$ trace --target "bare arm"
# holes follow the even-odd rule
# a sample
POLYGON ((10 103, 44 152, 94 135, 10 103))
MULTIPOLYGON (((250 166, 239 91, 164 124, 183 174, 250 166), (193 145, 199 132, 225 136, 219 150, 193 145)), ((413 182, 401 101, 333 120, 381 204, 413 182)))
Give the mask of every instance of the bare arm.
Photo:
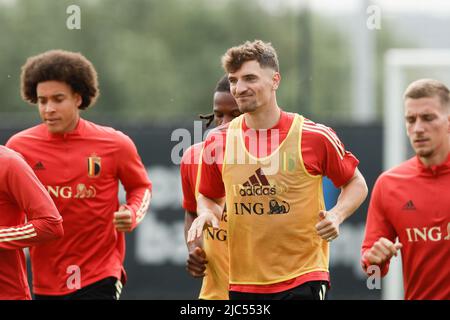
POLYGON ((188 233, 192 225, 192 224, 197 217, 197 213, 196 212, 192 212, 185 210, 184 230, 184 234, 187 247, 187 248, 189 252, 198 247, 202 248, 203 246, 203 242, 202 244, 201 238, 196 239, 196 241, 189 243, 188 240, 188 233))
POLYGON ((191 227, 188 232, 187 241, 188 243, 192 243, 202 236, 203 229, 206 225, 210 225, 214 228, 219 228, 219 222, 221 218, 224 208, 225 202, 225 197, 215 199, 209 198, 201 194, 199 194, 197 201, 197 213, 198 217, 193 221, 191 227))
POLYGON ((368 193, 368 189, 364 178, 357 167, 353 176, 342 188, 336 204, 331 210, 327 211, 323 210, 319 212, 319 218, 322 220, 316 225, 316 229, 320 237, 326 240, 331 241, 339 236, 339 225, 345 220, 353 214, 366 198, 368 193))
POLYGON ((353 176, 341 189, 341 192, 339 196, 338 200, 335 206, 330 210, 336 214, 339 219, 340 223, 341 223, 353 214, 366 198, 368 193, 368 189, 364 178, 357 167, 353 176))
POLYGON ((188 241, 188 232, 193 222, 197 216, 196 212, 192 212, 185 210, 185 220, 184 229, 185 239, 188 251, 188 258, 186 262, 186 269, 191 276, 198 278, 205 276, 206 265, 208 262, 206 258, 206 254, 203 248, 202 238, 201 237, 190 243, 188 241))
POLYGON ((215 217, 220 220, 222 216, 224 210, 225 202, 225 197, 219 198, 216 199, 207 197, 201 194, 199 194, 199 196, 197 200, 197 212, 198 216, 200 216, 204 214, 210 213, 214 214, 215 217))

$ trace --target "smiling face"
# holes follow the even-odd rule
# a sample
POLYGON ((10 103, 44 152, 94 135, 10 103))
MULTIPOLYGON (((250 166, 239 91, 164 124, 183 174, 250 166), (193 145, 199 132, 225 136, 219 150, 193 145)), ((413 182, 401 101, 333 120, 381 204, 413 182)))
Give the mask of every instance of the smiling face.
POLYGON ((405 115, 407 134, 414 150, 417 155, 426 162, 430 159, 438 157, 445 159, 448 153, 450 126, 450 119, 448 106, 443 106, 438 96, 415 99, 409 98, 405 99, 405 115))
POLYGON ((63 82, 57 81, 46 81, 38 83, 37 88, 38 106, 41 119, 51 133, 62 134, 72 131, 76 126, 80 117, 79 114, 79 106, 81 105, 82 99, 80 95, 76 93, 74 93, 70 86, 63 82))
POLYGON ((228 78, 230 82, 230 91, 235 98, 241 112, 244 113, 251 113, 265 106, 275 102, 275 92, 278 87, 280 79, 279 73, 270 68, 261 68, 260 64, 255 60, 245 62, 236 72, 230 72, 228 78))

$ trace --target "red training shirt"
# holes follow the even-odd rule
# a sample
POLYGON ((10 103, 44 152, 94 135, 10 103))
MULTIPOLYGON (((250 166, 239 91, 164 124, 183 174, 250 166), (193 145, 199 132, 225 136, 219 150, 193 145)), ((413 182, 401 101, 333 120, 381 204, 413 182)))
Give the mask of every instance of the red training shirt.
POLYGON ((123 264, 125 253, 125 237, 123 232, 118 232, 113 223, 114 212, 119 209, 118 189, 120 180, 126 191, 126 207, 133 213, 133 228, 141 221, 149 207, 151 188, 151 183, 134 144, 128 136, 112 128, 100 126, 88 121, 80 119, 75 129, 71 132, 62 135, 49 133, 44 123, 16 134, 9 140, 7 145, 21 153, 47 189, 64 219, 65 236, 60 240, 30 250, 33 273, 33 288, 35 293, 42 295, 65 295, 105 278, 110 277, 126 280, 123 264))
MULTIPOLYGON (((403 246, 401 252, 403 272, 405 299, 450 299, 450 199, 446 194, 450 187, 450 155, 443 164, 426 168, 418 157, 414 157, 398 166, 387 171, 380 176, 376 182, 372 193, 368 212, 365 235, 362 247, 362 256, 382 236, 393 242, 397 236, 403 246)), ((381 266, 381 275, 385 276, 389 268, 389 261, 381 266)), ((364 270, 368 267, 368 262, 362 261, 364 270)))
POLYGON ((62 219, 53 202, 36 176, 20 155, 4 146, 0 146, 0 268, 0 300, 12 299, 16 300, 23 299, 31 299, 28 283, 25 256, 22 248, 38 245, 47 241, 63 237, 62 219))
POLYGON ((203 142, 192 145, 188 148, 183 155, 180 166, 180 172, 182 184, 183 198, 182 207, 186 210, 190 212, 196 212, 197 203, 195 193, 197 178, 198 171, 199 159, 203 146, 203 142))

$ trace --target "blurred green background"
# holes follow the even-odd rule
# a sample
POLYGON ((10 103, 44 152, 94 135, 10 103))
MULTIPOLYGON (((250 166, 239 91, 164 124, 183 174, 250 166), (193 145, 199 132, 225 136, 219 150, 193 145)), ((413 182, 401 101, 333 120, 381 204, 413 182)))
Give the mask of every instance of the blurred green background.
MULTIPOLYGON (((0 114, 7 116, 11 125, 35 121, 36 117, 34 110, 26 106, 19 96, 20 68, 28 57, 50 49, 62 49, 81 52, 93 62, 99 74, 101 97, 96 106, 84 114, 90 120, 116 121, 136 123, 170 122, 195 118, 198 113, 208 112, 211 107, 211 94, 216 82, 222 74, 220 58, 227 48, 248 40, 259 39, 272 42, 278 52, 283 81, 278 93, 279 104, 286 110, 299 112, 316 120, 330 119, 334 122, 347 122, 352 106, 352 57, 348 34, 336 27, 347 18, 338 16, 330 18, 294 5, 288 1, 274 1, 270 7, 258 0, 164 0, 135 0, 129 1, 107 0, 0 0, 0 91, 2 98, 0 114), (70 30, 66 27, 67 7, 74 4, 81 8, 81 30, 70 30)), ((376 32, 377 50, 377 63, 381 62, 381 53, 392 41, 389 33, 382 29, 376 32)), ((379 115, 380 106, 376 106, 376 111, 375 121, 379 115)), ((383 74, 376 74, 377 82, 383 74)), ((381 89, 377 89, 377 97, 381 95, 381 89)))

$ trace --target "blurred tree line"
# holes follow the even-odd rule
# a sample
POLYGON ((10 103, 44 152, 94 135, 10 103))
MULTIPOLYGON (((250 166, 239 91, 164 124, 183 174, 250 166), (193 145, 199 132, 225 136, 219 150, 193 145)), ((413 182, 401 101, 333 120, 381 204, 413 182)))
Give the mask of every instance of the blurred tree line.
POLYGON ((188 120, 195 119, 197 114, 209 112, 212 106, 212 93, 216 82, 223 73, 219 59, 228 48, 248 40, 260 39, 272 42, 279 55, 282 78, 282 84, 278 92, 278 103, 286 110, 299 112, 316 120, 326 117, 336 120, 343 119, 351 104, 351 61, 348 44, 344 36, 335 29, 332 23, 313 17, 311 13, 282 6, 274 11, 267 10, 256 0, 134 0, 130 1, 108 0, 1 0, 0 6, 0 91, 2 98, 0 114, 9 119, 8 123, 13 123, 15 118, 22 122, 36 114, 32 107, 28 107, 20 98, 20 67, 28 57, 50 49, 62 49, 81 52, 92 61, 98 71, 101 90, 101 96, 96 106, 85 113, 86 118, 145 123, 188 120), (81 8, 81 30, 70 30, 66 27, 67 7, 74 4, 81 8))

